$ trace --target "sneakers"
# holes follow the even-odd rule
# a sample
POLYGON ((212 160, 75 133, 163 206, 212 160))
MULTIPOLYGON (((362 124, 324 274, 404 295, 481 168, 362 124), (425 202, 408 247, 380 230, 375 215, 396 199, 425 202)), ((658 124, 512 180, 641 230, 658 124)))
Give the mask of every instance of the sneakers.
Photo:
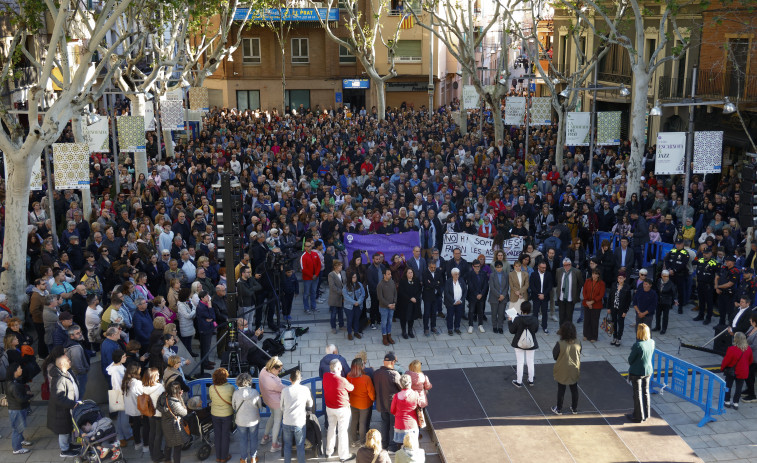
POLYGON ((265 445, 271 442, 271 436, 269 435, 264 435, 262 440, 260 441, 260 445, 265 445))
POLYGON ((570 409, 571 413, 575 415, 576 414, 578 413, 577 409, 574 409, 571 405, 570 409))
POLYGON ((135 444, 134 449, 138 452, 142 451, 142 447, 143 447, 141 443, 139 444, 135 444))
POLYGON ((424 330, 424 335, 425 337, 429 337, 430 335, 430 331, 428 330, 424 330))
POLYGON ((553 406, 551 409, 552 412, 556 415, 562 415, 562 411, 561 410, 556 407, 558 406, 553 406))
POLYGON ((520 383, 516 380, 512 380, 512 383, 515 387, 520 388, 522 387, 522 383, 520 383))
POLYGON ((14 450, 13 453, 14 454, 18 455, 19 454, 27 454, 31 452, 29 449, 22 448, 18 450, 14 450))
POLYGON ((543 332, 546 334, 549 334, 549 330, 547 328, 543 328, 543 332))
POLYGON ((21 444, 22 446, 27 447, 33 446, 33 443, 29 441, 25 440, 23 440, 21 444))
POLYGON ((742 402, 749 403, 753 403, 757 402, 757 397, 753 396, 742 396, 741 399, 742 402))
POLYGON ((727 408, 731 408, 732 404, 733 403, 729 400, 727 401, 725 401, 724 406, 727 408))
POLYGON ((448 330, 448 334, 449 336, 453 336, 453 332, 452 330, 448 330))
POLYGON ((275 443, 271 445, 270 451, 275 453, 281 451, 282 445, 279 443, 275 443))
POLYGON ((473 332, 473 326, 469 326, 467 332, 469 333, 467 334, 472 334, 473 332))
POLYGON ((557 315, 553 314, 551 318, 553 321, 558 322, 559 322, 559 317, 558 319, 557 315))
POLYGON ((71 457, 75 457, 79 455, 79 452, 74 450, 68 449, 70 450, 62 451, 60 452, 59 456, 62 458, 71 457))
POLYGON ((460 335, 462 334, 461 330, 457 329, 455 331, 456 334, 460 335))
POLYGON ((143 453, 149 453, 149 450, 150 452, 149 446, 145 445, 144 444, 142 449, 143 453))
POLYGON ((485 327, 484 329, 483 325, 479 325, 479 327, 478 328, 480 333, 485 333, 485 327))
POLYGON ((738 410, 739 406, 739 403, 737 402, 733 402, 732 407, 734 410, 738 410))
POLYGON ((528 383, 529 387, 533 387, 534 385, 534 381, 529 381, 528 383))
POLYGON ((377 328, 376 324, 372 323, 370 326, 370 327, 372 330, 376 330, 377 328))

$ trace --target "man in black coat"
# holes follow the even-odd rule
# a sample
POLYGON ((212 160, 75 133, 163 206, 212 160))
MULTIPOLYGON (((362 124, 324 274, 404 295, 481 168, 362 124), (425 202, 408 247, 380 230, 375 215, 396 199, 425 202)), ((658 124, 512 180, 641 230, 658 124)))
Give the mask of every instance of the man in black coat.
POLYGON ((424 269, 421 280, 423 285, 422 300, 423 298, 423 319, 424 335, 428 337, 432 331, 435 334, 440 334, 436 327, 436 313, 443 313, 442 308, 442 297, 444 280, 443 279, 442 271, 437 268, 436 262, 430 260, 426 269, 424 269))
POLYGON ((473 325, 476 320, 478 321, 478 328, 481 333, 486 332, 483 326, 484 316, 484 312, 486 301, 486 295, 488 292, 488 280, 487 275, 480 271, 481 266, 479 261, 477 260, 472 263, 472 269, 468 274, 466 279, 468 288, 467 292, 469 313, 469 322, 468 333, 473 333, 473 325))
POLYGON ((542 321, 541 323, 544 333, 549 333, 548 326, 548 314, 552 290, 554 285, 552 276, 547 268, 547 262, 541 261, 537 267, 537 271, 533 272, 529 278, 529 291, 533 309, 533 313, 536 318, 541 314, 542 321))
MULTIPOLYGON (((224 334, 228 331, 229 314, 226 302, 226 287, 223 285, 217 285, 215 288, 215 293, 212 299, 212 307, 215 313, 216 321, 218 323, 217 334, 217 339, 221 339, 224 334)), ((222 355, 226 350, 228 339, 225 339, 217 345, 217 356, 222 359, 222 355)))
POLYGON ((373 255, 371 263, 366 268, 366 282, 367 290, 370 296, 371 303, 370 310, 370 318, 371 328, 375 328, 380 322, 380 315, 378 303, 377 288, 378 283, 383 279, 384 272, 388 267, 383 263, 384 256, 382 252, 378 252, 373 255))
POLYGON ((84 337, 83 345, 88 349, 92 349, 88 339, 85 321, 86 311, 88 306, 87 301, 87 291, 84 284, 80 284, 75 287, 74 293, 71 298, 71 310, 73 317, 74 323, 81 327, 84 337))
POLYGON ((444 303, 447 309, 447 320, 448 335, 453 336, 453 329, 457 334, 461 334, 460 327, 460 321, 464 313, 466 296, 467 296, 467 286, 463 278, 460 278, 461 272, 459 268, 453 268, 450 273, 451 277, 446 280, 444 290, 444 303))
POLYGON ((445 262, 446 267, 445 272, 446 279, 450 279, 452 270, 456 268, 460 270, 460 276, 464 279, 470 270, 470 266, 468 262, 462 258, 462 253, 460 248, 455 248, 453 251, 453 258, 450 260, 445 262))
POLYGON ((635 268, 636 262, 634 249, 629 247, 629 237, 621 237, 620 242, 620 246, 615 248, 613 252, 617 269, 624 268, 628 271, 635 268))

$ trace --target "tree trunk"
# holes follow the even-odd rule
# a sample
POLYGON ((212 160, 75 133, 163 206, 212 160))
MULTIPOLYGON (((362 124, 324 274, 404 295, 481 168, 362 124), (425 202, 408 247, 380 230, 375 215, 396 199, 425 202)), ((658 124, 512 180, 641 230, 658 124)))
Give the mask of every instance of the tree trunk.
POLYGON ((377 94, 377 104, 378 120, 381 121, 385 120, 386 110, 386 83, 380 79, 375 82, 375 86, 377 94))
POLYGON ((7 270, 2 273, 0 280, 0 291, 7 295, 9 307, 13 308, 14 315, 24 321, 25 315, 22 304, 26 302, 25 292, 26 284, 26 262, 28 227, 29 186, 31 180, 32 166, 40 161, 41 148, 38 153, 11 157, 6 152, 6 166, 8 170, 8 182, 6 186, 5 223, 4 238, 6 244, 3 249, 3 264, 8 265, 7 270), (21 162, 16 161, 20 156, 21 162))
POLYGON ((558 172, 562 172, 564 162, 564 150, 566 133, 565 126, 566 118, 562 116, 564 116, 564 108, 561 106, 561 110, 556 112, 557 116, 557 121, 558 129, 556 146, 555 153, 555 163, 558 172))
MULTIPOLYGON (((83 218, 89 222, 91 219, 92 206, 91 193, 89 188, 80 188, 81 196, 81 206, 83 214, 83 218)), ((76 115, 72 119, 72 124, 75 142, 78 143, 86 143, 83 136, 82 129, 82 121, 80 116, 76 115)), ((85 242, 80 244, 85 245, 85 242)))
POLYGON ((163 138, 165 146, 166 152, 166 157, 171 157, 171 158, 175 156, 174 147, 172 136, 172 132, 169 130, 163 130, 163 138))
POLYGON ((631 113, 632 123, 631 148, 631 152, 627 167, 627 184, 626 199, 628 200, 635 193, 639 194, 642 169, 641 161, 643 157, 645 146, 645 121, 647 105, 647 95, 650 75, 642 69, 634 69, 635 84, 634 86, 631 113))
MULTIPOLYGON (((495 145, 499 147, 499 141, 504 141, 504 122, 501 107, 501 105, 496 103, 492 105, 494 124, 495 145)), ((499 101, 499 97, 494 100, 499 101)))
MULTIPOLYGON (((146 101, 144 93, 128 94, 131 105, 131 114, 135 116, 145 116, 146 101)), ((134 179, 139 178, 139 174, 144 174, 146 178, 149 175, 147 171, 147 158, 146 151, 141 152, 135 152, 134 155, 135 172, 134 179)), ((134 186, 133 185, 126 186, 130 189, 134 186)), ((155 113, 156 118, 160 116, 155 113)))

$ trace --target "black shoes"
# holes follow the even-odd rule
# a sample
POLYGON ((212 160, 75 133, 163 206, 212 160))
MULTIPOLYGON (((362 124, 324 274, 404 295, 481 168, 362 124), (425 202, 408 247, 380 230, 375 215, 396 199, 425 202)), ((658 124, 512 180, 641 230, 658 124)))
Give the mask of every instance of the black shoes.
POLYGON ((642 421, 643 420, 636 419, 631 413, 625 415, 628 420, 633 423, 641 423, 642 421))

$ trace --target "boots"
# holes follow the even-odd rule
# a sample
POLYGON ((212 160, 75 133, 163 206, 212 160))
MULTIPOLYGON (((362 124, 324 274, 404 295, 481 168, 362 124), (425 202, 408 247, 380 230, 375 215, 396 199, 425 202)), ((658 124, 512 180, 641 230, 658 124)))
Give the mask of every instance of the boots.
POLYGON ((348 340, 353 340, 353 335, 350 333, 348 333, 348 337, 347 335, 348 340))
POLYGON ((389 346, 388 335, 384 334, 383 336, 382 334, 382 342, 384 346, 389 346))
POLYGON ((402 338, 404 339, 408 339, 408 335, 406 330, 402 330, 402 338))
POLYGON ((395 345, 395 341, 392 338, 391 334, 387 334, 387 339, 389 343, 393 345, 394 343, 395 345))

